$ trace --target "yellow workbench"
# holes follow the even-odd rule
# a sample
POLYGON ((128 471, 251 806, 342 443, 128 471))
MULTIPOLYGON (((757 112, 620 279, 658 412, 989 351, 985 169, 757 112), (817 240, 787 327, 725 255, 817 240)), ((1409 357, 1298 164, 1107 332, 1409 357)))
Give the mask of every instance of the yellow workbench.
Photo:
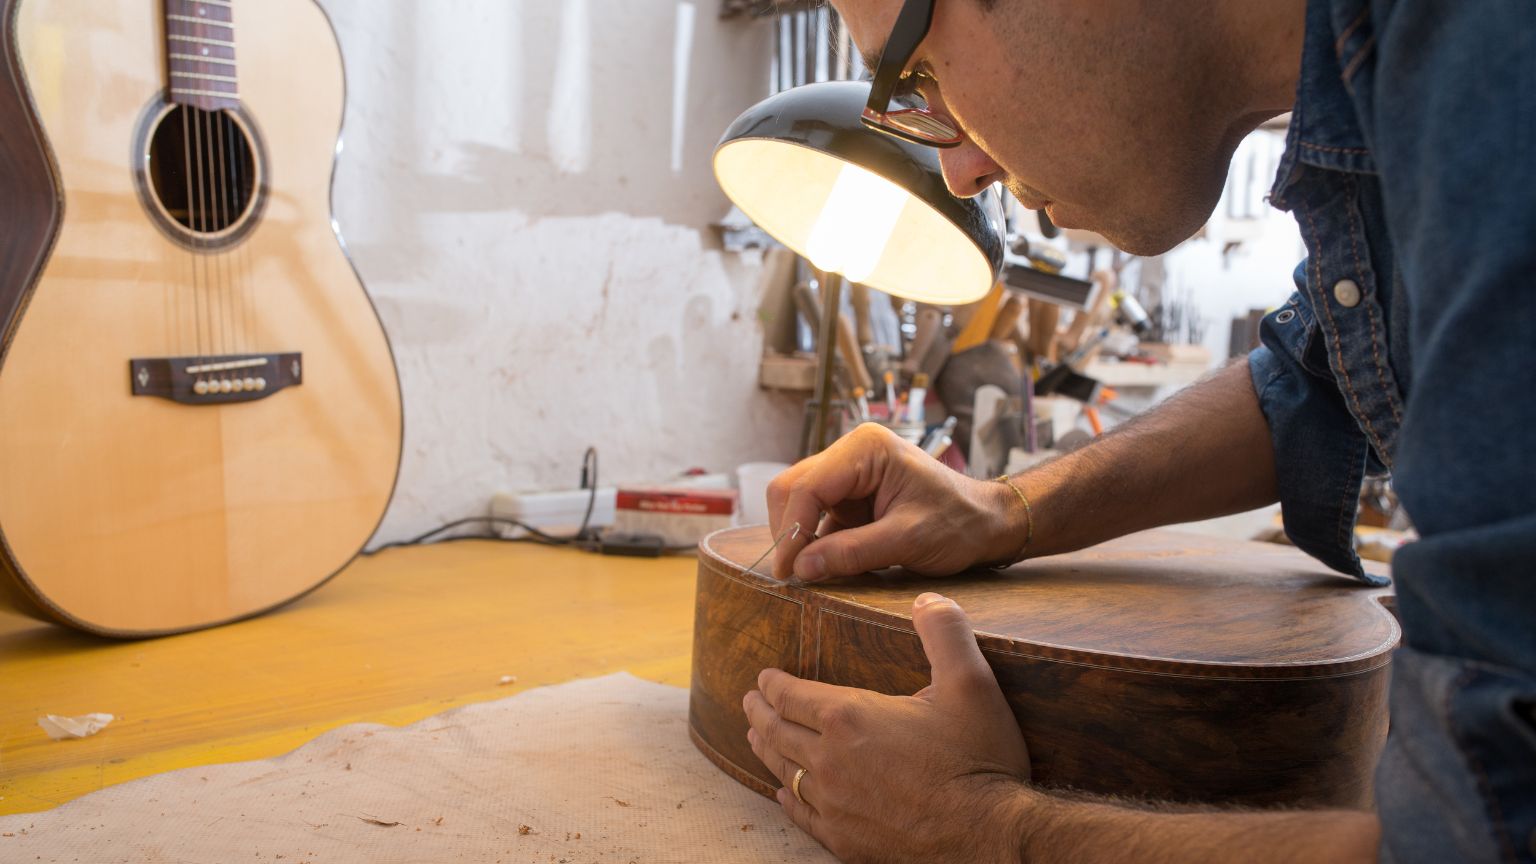
POLYGON ((621 558, 523 543, 460 541, 432 546, 400 548, 359 559, 317 591, 273 613, 211 630, 141 641, 105 640, 25 618, 0 607, 0 814, 45 810, 105 786, 181 767, 261 758, 286 752, 330 728, 357 721, 405 725, 455 706, 500 698, 522 689, 625 670, 658 683, 688 686, 695 568, 693 556, 652 559, 621 558), (116 714, 117 720, 90 738, 53 742, 36 723, 42 714, 77 715, 94 712, 116 714))

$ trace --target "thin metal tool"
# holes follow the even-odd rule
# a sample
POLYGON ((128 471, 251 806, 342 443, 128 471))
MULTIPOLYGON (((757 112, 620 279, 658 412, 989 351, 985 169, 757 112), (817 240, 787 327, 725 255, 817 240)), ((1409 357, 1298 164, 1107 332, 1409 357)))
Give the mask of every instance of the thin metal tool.
POLYGON ((760 563, 771 555, 780 543, 787 538, 797 537, 801 527, 800 523, 796 522, 782 532, 773 542, 770 546, 753 564, 746 568, 747 572, 767 578, 773 578, 764 574, 757 573, 756 568, 760 563))

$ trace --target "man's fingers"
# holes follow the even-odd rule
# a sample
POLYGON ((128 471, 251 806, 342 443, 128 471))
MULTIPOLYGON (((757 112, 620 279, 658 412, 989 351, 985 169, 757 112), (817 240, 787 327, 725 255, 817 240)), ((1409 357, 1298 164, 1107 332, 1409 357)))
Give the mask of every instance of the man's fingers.
POLYGON ((911 533, 906 522, 893 515, 861 526, 847 528, 818 538, 802 549, 793 564, 793 575, 802 581, 808 582, 863 573, 895 565, 906 557, 903 539, 911 533))
POLYGON ((798 477, 811 467, 811 460, 807 459, 799 462, 782 471, 769 482, 766 493, 770 530, 773 537, 778 537, 787 525, 783 523, 782 515, 789 490, 798 477))
MULTIPOLYGON (((817 733, 824 731, 829 719, 846 717, 863 691, 798 678, 779 669, 764 669, 758 677, 759 690, 769 706, 783 718, 817 733)), ((812 761, 808 753, 801 753, 806 761, 812 761)))
POLYGON ((793 562, 801 550, 808 544, 824 513, 847 501, 872 495, 879 487, 895 438, 894 434, 874 424, 865 424, 837 441, 823 453, 802 462, 804 468, 789 477, 781 475, 770 486, 770 508, 779 514, 773 528, 779 532, 797 523, 802 527, 798 537, 786 537, 777 550, 773 571, 775 578, 786 581, 794 571, 793 562))
MULTIPOLYGON (((819 841, 825 846, 827 842, 819 832, 821 827, 819 815, 811 804, 801 802, 795 797, 791 788, 786 785, 774 794, 792 822, 803 831, 819 841)), ((802 786, 802 793, 806 794, 806 785, 810 783, 809 773, 802 786)), ((814 800, 807 796, 807 801, 814 800)))
POLYGON ((989 684, 994 691, 997 687, 994 674, 982 655, 969 619, 955 602, 938 594, 930 592, 919 596, 914 603, 913 622, 931 666, 932 689, 940 694, 951 688, 967 688, 989 684))
POLYGON ((819 736, 809 728, 785 717, 773 707, 761 692, 753 690, 744 697, 743 704, 754 738, 754 750, 769 768, 787 783, 791 775, 787 776, 757 749, 760 746, 782 759, 786 758, 802 765, 810 761, 819 736))
POLYGON ((821 538, 837 531, 860 526, 869 523, 872 517, 871 508, 868 500, 858 500, 836 505, 828 510, 815 533, 821 538))
POLYGON ((794 774, 798 769, 798 765, 768 744, 765 736, 759 733, 753 728, 749 728, 747 735, 750 746, 753 752, 783 785, 792 781, 794 774))

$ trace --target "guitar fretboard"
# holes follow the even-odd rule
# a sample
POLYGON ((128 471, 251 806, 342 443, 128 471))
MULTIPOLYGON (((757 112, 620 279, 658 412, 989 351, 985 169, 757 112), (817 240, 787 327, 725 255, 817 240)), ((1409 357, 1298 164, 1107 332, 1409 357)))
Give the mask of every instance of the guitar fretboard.
POLYGON ((170 101, 207 110, 238 108, 239 98, 235 60, 235 39, 231 0, 164 0, 166 45, 170 101))

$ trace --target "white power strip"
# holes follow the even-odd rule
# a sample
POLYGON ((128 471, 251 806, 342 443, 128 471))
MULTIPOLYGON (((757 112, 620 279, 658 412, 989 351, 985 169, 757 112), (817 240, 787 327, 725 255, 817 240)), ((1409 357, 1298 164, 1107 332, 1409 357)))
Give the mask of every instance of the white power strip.
MULTIPOLYGON (((572 536, 581 526, 592 492, 586 488, 553 492, 497 493, 492 497, 490 514, 493 518, 516 520, 546 533, 562 537, 572 536)), ((594 529, 611 526, 615 522, 616 487, 598 487, 588 527, 594 529)), ((501 536, 511 538, 524 536, 526 532, 514 526, 496 523, 495 529, 501 536)))

